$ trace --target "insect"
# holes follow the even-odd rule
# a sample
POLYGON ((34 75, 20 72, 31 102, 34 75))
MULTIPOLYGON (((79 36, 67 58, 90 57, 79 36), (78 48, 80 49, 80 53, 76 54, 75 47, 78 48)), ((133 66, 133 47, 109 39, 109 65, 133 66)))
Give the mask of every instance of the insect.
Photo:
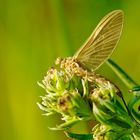
POLYGON ((114 10, 105 16, 99 23, 95 29, 86 41, 76 53, 75 53, 73 57, 68 57, 63 59, 61 58, 57 58, 56 63, 57 64, 59 64, 61 68, 64 68, 70 71, 71 71, 79 76, 85 77, 89 73, 94 73, 95 69, 96 70, 109 58, 113 51, 115 49, 120 37, 122 31, 123 23, 123 11, 121 10, 114 10))

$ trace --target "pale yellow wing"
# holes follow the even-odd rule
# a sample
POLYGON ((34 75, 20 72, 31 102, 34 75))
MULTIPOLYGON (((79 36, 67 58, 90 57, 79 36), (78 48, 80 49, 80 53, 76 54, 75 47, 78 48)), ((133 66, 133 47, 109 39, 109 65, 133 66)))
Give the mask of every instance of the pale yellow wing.
POLYGON ((89 70, 93 71, 95 70, 109 58, 116 46, 120 37, 122 29, 123 23, 123 12, 120 10, 116 10, 111 12, 103 18, 92 33, 91 35, 79 50, 73 57, 81 66, 89 70))

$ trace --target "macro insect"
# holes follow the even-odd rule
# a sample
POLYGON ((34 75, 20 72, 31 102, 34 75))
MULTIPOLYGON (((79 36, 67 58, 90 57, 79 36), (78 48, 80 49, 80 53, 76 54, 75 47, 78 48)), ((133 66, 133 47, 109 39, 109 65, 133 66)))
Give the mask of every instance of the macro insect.
POLYGON ((113 51, 115 49, 120 37, 122 31, 123 23, 123 11, 121 10, 114 10, 105 16, 99 23, 95 29, 86 41, 81 47, 74 55, 73 57, 68 57, 63 59, 61 58, 57 58, 56 63, 60 65, 60 68, 63 68, 69 71, 74 73, 79 76, 84 77, 86 77, 92 73, 92 77, 95 79, 98 79, 97 76, 98 78, 97 74, 94 74, 95 69, 96 70, 109 58, 113 51))

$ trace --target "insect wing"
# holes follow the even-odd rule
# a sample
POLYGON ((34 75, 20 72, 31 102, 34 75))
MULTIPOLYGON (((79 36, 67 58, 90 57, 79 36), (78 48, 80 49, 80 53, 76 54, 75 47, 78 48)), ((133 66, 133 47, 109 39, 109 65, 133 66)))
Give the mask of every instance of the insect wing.
POLYGON ((82 46, 79 50, 73 57, 80 65, 89 70, 93 71, 97 69, 101 65, 109 58, 116 46, 120 37, 122 29, 123 23, 123 12, 120 10, 115 10, 110 13, 103 18, 92 33, 90 37, 87 40, 82 46))

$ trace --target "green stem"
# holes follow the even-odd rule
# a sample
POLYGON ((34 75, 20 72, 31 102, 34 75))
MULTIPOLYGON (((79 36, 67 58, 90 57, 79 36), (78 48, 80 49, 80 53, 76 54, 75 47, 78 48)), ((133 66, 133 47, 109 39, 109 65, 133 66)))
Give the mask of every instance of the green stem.
POLYGON ((107 64, 115 73, 124 83, 129 89, 131 89, 136 86, 138 86, 138 84, 133 80, 132 80, 131 76, 130 78, 126 72, 125 74, 125 71, 118 66, 115 62, 109 59, 110 60, 106 61, 107 64))

